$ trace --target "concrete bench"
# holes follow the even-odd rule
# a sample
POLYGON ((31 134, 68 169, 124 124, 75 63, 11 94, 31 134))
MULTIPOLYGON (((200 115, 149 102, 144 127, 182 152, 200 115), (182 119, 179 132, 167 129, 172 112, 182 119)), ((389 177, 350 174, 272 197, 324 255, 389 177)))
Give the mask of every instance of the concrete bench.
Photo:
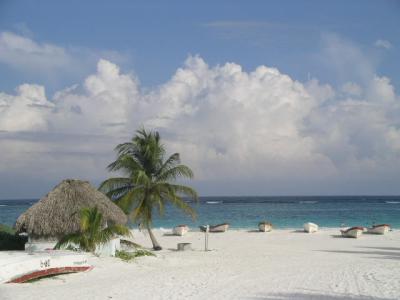
POLYGON ((177 246, 177 250, 180 251, 184 251, 191 250, 191 243, 178 243, 177 246))

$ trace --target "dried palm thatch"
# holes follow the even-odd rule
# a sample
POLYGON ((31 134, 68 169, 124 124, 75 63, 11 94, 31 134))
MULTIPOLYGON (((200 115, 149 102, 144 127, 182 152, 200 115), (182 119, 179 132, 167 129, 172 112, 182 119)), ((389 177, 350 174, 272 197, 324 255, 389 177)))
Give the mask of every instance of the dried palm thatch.
POLYGON ((97 207, 103 216, 103 220, 107 222, 108 225, 113 224, 126 224, 127 218, 123 211, 102 193, 92 186, 86 181, 68 179, 63 181, 37 203, 32 206, 17 219, 16 224, 16 228, 17 232, 27 232, 31 237, 52 238, 50 237, 58 238, 64 235, 79 231, 80 227, 80 212, 82 208, 88 208, 97 207))

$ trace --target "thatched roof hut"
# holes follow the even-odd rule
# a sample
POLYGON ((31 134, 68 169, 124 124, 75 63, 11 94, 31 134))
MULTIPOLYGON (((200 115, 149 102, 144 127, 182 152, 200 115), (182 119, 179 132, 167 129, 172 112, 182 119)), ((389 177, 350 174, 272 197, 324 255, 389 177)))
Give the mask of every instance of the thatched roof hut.
POLYGON ((97 207, 103 216, 103 220, 107 221, 107 224, 126 224, 127 218, 123 211, 102 193, 92 186, 86 181, 67 179, 58 184, 54 189, 38 202, 31 207, 18 218, 16 222, 16 230, 19 232, 27 232, 30 236, 35 237, 57 238, 63 235, 79 231, 80 226, 80 212, 82 208, 86 208, 97 207))

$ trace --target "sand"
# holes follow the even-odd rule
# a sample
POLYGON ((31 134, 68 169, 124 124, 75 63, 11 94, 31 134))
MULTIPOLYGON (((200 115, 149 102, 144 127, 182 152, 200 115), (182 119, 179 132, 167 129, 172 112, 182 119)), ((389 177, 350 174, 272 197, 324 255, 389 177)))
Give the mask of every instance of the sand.
MULTIPOLYGON (((322 229, 319 233, 309 234, 292 230, 276 230, 269 233, 251 232, 243 230, 210 234, 209 241, 210 251, 204 252, 204 234, 199 232, 190 232, 184 237, 164 235, 164 231, 156 231, 156 235, 164 250, 157 252, 157 257, 142 257, 131 263, 127 263, 115 258, 103 258, 91 257, 90 261, 95 267, 92 271, 59 276, 25 284, 5 284, 0 286, 0 300, 29 299, 214 299, 381 299, 400 299, 400 231, 394 231, 385 236, 365 235, 358 239, 340 238, 338 229, 322 229), (194 250, 181 252, 175 250, 178 242, 191 242, 194 250)), ((147 247, 151 246, 148 236, 135 230, 135 240, 147 247)))

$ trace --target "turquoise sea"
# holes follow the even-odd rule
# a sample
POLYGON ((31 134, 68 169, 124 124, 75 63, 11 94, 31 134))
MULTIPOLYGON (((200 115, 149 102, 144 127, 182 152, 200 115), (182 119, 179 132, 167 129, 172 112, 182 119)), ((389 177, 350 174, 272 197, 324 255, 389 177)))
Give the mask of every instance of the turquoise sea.
MULTIPOLYGON (((394 228, 400 228, 400 196, 321 196, 305 197, 301 196, 283 197, 202 197, 197 204, 192 203, 199 214, 195 222, 174 208, 168 207, 163 217, 154 219, 154 227, 170 228, 179 224, 187 224, 191 227, 196 227, 200 225, 227 222, 231 224, 231 228, 255 228, 259 221, 266 220, 271 221, 276 228, 300 228, 304 222, 314 222, 323 227, 357 226, 355 225, 368 226, 374 223, 389 223, 394 228)), ((37 201, 37 199, 25 199, 21 200, 0 200, 0 223, 11 225, 15 223, 17 217, 37 201)))

